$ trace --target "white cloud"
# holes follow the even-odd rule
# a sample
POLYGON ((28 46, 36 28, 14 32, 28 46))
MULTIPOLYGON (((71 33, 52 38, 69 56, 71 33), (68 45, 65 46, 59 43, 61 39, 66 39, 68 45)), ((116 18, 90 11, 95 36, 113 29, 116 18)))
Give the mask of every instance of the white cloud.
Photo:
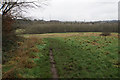
POLYGON ((46 20, 54 19, 58 20, 71 21, 75 21, 75 20, 79 21, 88 20, 86 21, 101 20, 108 20, 117 19, 118 17, 118 1, 120 0, 50 0, 48 6, 44 6, 43 8, 33 9, 30 11, 29 12, 29 16, 27 13, 26 16, 35 18, 40 19, 44 18, 46 20))

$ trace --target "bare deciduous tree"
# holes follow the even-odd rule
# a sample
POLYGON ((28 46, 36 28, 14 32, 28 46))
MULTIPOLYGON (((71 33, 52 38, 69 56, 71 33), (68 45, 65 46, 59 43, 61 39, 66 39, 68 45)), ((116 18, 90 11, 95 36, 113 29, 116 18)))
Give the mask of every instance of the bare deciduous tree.
POLYGON ((30 8, 39 8, 44 5, 46 5, 46 1, 48 0, 2 0, 4 1, 0 3, 0 11, 2 11, 2 43, 3 51, 5 51, 9 50, 8 47, 5 46, 10 46, 12 42, 12 44, 17 44, 17 38, 18 38, 15 33, 15 30, 13 26, 13 22, 14 24, 15 22, 14 18, 18 18, 20 17, 24 18, 25 17, 21 15, 23 14, 21 13, 26 12, 33 9, 30 8))
POLYGON ((45 3, 44 2, 48 1, 46 0, 33 0, 28 2, 27 0, 3 0, 3 1, 0 5, 1 6, 0 10, 2 10, 2 15, 10 14, 14 15, 13 14, 16 16, 20 15, 20 13, 25 12, 27 11, 24 9, 32 8, 41 7, 41 5, 48 5, 45 3))

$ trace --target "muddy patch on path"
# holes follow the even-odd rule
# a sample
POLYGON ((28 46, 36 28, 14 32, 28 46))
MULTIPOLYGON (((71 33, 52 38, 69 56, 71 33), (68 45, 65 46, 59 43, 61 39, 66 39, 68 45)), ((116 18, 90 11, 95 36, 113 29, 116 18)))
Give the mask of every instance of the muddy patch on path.
POLYGON ((52 54, 52 50, 51 48, 49 54, 50 58, 51 68, 52 75, 54 79, 55 78, 58 79, 58 76, 55 64, 56 64, 54 60, 53 53, 52 54))

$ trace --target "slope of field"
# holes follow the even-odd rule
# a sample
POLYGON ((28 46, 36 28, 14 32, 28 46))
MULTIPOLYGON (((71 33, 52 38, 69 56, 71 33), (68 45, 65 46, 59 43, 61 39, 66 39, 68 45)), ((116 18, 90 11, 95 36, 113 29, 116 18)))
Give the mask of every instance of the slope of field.
MULTIPOLYGON (((99 37, 100 33, 56 33, 52 34, 31 34, 21 35, 19 36, 23 36, 28 39, 28 47, 30 46, 30 42, 29 41, 34 42, 33 39, 36 39, 36 42, 32 44, 35 47, 27 48, 29 51, 27 55, 29 60, 32 60, 32 63, 35 63, 35 65, 31 67, 28 66, 28 63, 27 65, 28 67, 23 66, 19 69, 15 69, 17 70, 16 74, 17 74, 24 78, 52 78, 52 73, 50 69, 51 68, 50 64, 49 53, 50 49, 52 49, 53 57, 55 61, 55 65, 57 70, 58 77, 61 78, 114 78, 119 77, 118 74, 118 69, 120 66, 118 60, 118 37, 116 33, 112 33, 112 34, 113 35, 104 37, 105 36, 100 36, 99 37)), ((12 69, 10 65, 12 64, 9 60, 9 64, 7 63, 3 66, 3 70, 4 74, 10 73, 8 72, 12 69)), ((21 61, 25 57, 21 57, 19 60, 21 61)), ((15 62, 13 59, 14 63, 16 63, 18 62, 15 62)), ((16 66, 14 65, 12 65, 12 66, 16 66)))

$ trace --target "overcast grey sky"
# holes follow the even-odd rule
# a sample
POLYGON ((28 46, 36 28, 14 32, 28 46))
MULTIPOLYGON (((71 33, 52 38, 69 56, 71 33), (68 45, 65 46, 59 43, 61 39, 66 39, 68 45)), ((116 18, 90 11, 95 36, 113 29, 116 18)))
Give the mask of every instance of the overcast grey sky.
POLYGON ((25 14, 26 17, 30 17, 36 19, 52 20, 69 21, 90 21, 107 20, 117 20, 118 18, 118 4, 119 0, 48 0, 48 6, 43 6, 43 8, 33 9, 29 11, 30 12, 25 14))

